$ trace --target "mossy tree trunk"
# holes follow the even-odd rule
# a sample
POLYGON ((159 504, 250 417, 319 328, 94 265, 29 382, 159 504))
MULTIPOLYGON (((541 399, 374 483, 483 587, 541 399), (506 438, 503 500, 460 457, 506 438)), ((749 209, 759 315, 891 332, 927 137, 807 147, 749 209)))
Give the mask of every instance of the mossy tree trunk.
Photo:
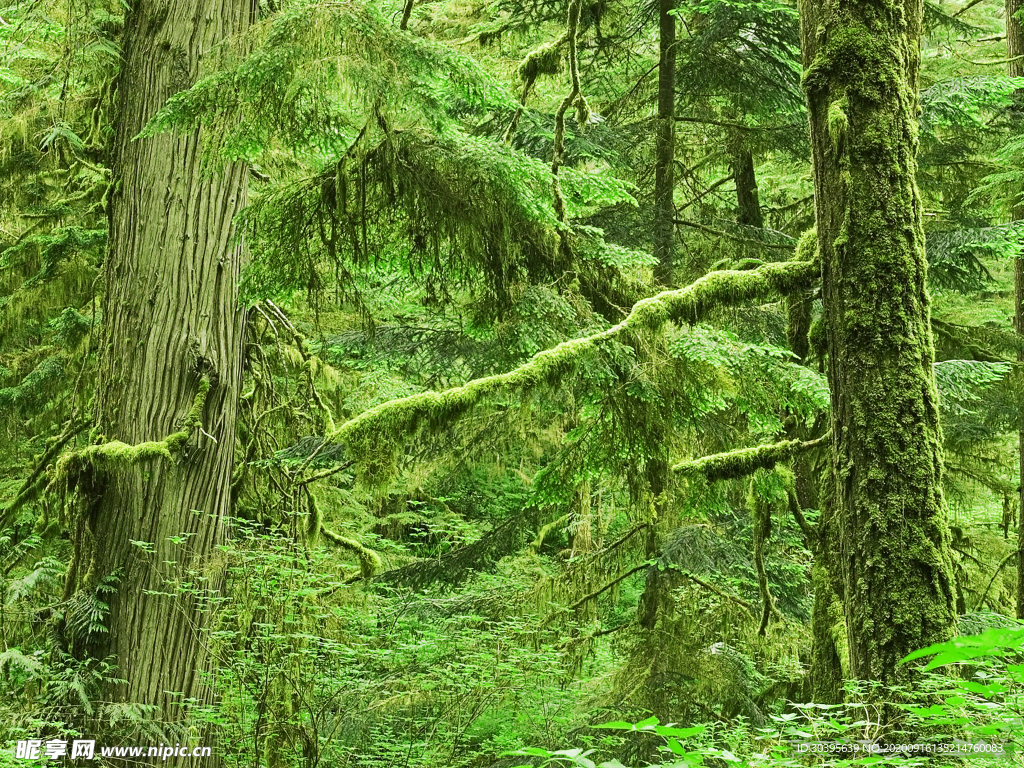
POLYGON ((653 254, 657 261, 655 268, 656 277, 664 284, 671 284, 674 252, 674 223, 675 213, 674 202, 675 114, 676 22, 674 13, 675 0, 659 0, 659 40, 658 105, 656 135, 654 231, 653 254))
POLYGON ((818 246, 821 262, 829 379, 832 392, 833 487, 827 495, 834 507, 838 551, 832 553, 841 573, 851 676, 889 684, 907 680, 910 668, 896 666, 907 652, 949 638, 955 627, 955 595, 949 535, 941 486, 943 462, 933 363, 920 196, 915 182, 917 138, 917 92, 922 14, 922 0, 800 0, 805 87, 810 114, 818 246))
MULTIPOLYGON (((1024 28, 1016 15, 1024 5, 1023 0, 1006 0, 1005 4, 1008 72, 1011 77, 1024 77, 1024 61, 1020 58, 1024 53, 1024 28)), ((1017 591, 1016 614, 1018 618, 1024 618, 1024 422, 1019 429, 1018 449, 1019 455, 1018 515, 1019 519, 1017 558, 1017 591)), ((1015 328, 1018 335, 1024 338, 1024 259, 1018 257, 1014 262, 1014 278, 1015 328)), ((1014 115, 1018 121, 1024 116, 1024 90, 1017 90, 1014 95, 1014 115)), ((1018 204, 1013 205, 1012 218, 1016 221, 1024 220, 1024 205, 1018 204)), ((1019 349, 1017 355, 1018 363, 1024 363, 1024 349, 1019 349)))
POLYGON ((149 0, 134 4, 127 16, 119 81, 114 157, 115 191, 111 201, 100 381, 96 406, 97 429, 103 440, 133 444, 162 440, 177 431, 199 391, 209 387, 197 428, 171 462, 157 457, 99 469, 81 490, 85 507, 67 592, 90 589, 110 574, 119 573, 118 591, 110 597, 109 632, 94 637, 88 651, 97 656, 114 656, 125 683, 108 692, 109 700, 156 705, 156 715, 169 723, 182 719, 181 699, 207 698, 199 674, 204 662, 198 630, 203 626, 202 607, 194 597, 167 594, 184 584, 216 592, 223 580, 222 569, 212 562, 229 505, 244 318, 235 295, 243 251, 232 240, 232 219, 246 203, 246 169, 238 163, 212 173, 201 166, 199 133, 165 134, 140 140, 133 139, 168 97, 196 82, 202 57, 227 36, 247 29, 256 11, 250 2, 207 0, 149 0), (131 541, 151 543, 150 554, 131 541))

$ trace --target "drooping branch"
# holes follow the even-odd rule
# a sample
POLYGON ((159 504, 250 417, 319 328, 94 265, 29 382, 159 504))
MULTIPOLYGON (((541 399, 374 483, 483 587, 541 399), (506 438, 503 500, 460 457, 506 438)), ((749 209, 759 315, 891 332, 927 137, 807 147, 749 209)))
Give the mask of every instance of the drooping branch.
POLYGON ((787 262, 769 264, 753 271, 722 271, 709 274, 685 288, 664 292, 638 302, 624 320, 608 329, 588 336, 564 342, 540 353, 524 364, 508 372, 474 380, 464 385, 440 392, 430 391, 383 403, 342 424, 325 438, 302 465, 305 470, 329 445, 345 445, 361 472, 362 480, 378 484, 391 478, 398 449, 425 429, 438 431, 449 427, 485 398, 502 393, 527 393, 543 386, 555 386, 572 373, 584 357, 600 349, 604 343, 614 340, 629 342, 646 332, 656 331, 669 322, 697 323, 714 308, 780 296, 809 285, 819 273, 814 262, 787 262))
POLYGON ((581 598, 568 608, 571 611, 576 610, 587 602, 598 597, 622 581, 640 571, 651 567, 651 563, 644 562, 621 574, 604 585, 581 598))
POLYGON ((747 611, 752 615, 755 609, 753 605, 739 597, 723 590, 687 571, 677 569, 682 576, 700 586, 725 599, 732 601, 747 611))
POLYGON ((797 440, 784 441, 707 456, 696 460, 681 462, 673 466, 673 472, 689 475, 702 475, 709 481, 714 481, 741 478, 759 469, 771 469, 778 463, 788 460, 798 453, 820 446, 827 436, 804 442, 797 440))

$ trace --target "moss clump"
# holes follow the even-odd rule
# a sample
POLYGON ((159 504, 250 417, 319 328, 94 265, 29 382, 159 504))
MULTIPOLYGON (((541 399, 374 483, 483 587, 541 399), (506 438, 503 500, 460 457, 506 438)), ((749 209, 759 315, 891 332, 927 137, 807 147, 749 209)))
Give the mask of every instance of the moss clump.
POLYGON ((849 125, 849 121, 846 112, 849 106, 845 97, 829 104, 827 112, 827 126, 829 135, 832 141, 834 151, 838 154, 842 151, 843 145, 849 125))
POLYGON ((540 75, 554 75, 562 71, 562 46, 567 42, 567 34, 563 34, 558 39, 540 46, 528 54, 518 67, 518 72, 522 81, 532 83, 540 75))
POLYGON ((817 261, 818 257, 818 252, 817 231, 815 227, 811 227, 802 233, 797 243, 795 254, 796 261, 806 261, 808 262, 817 261))

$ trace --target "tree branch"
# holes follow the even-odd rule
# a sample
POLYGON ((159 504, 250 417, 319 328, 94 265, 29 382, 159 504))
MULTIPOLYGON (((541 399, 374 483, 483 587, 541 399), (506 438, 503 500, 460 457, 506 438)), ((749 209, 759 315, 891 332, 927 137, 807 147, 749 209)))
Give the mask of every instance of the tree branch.
POLYGON ((792 251, 797 243, 774 243, 741 237, 727 232, 694 222, 682 219, 674 219, 673 223, 686 226, 700 230, 712 235, 723 237, 736 242, 755 245, 763 247, 792 251))
POLYGON ((825 441, 827 435, 812 441, 802 442, 798 440, 790 440, 717 454, 676 464, 672 468, 674 472, 690 475, 701 474, 710 482, 743 477, 759 469, 770 469, 780 462, 788 460, 798 453, 817 447, 825 441))
POLYGON ((442 391, 429 391, 383 403, 342 424, 329 434, 305 461, 302 468, 307 468, 327 446, 344 444, 361 472, 362 480, 379 485, 393 477, 399 447, 425 430, 440 431, 449 427, 485 398, 501 393, 526 393, 544 386, 555 386, 574 372, 582 359, 611 340, 635 340, 642 334, 658 330, 669 322, 696 324, 716 307, 776 297, 806 287, 818 276, 818 267, 812 262, 795 261, 768 264, 755 270, 713 272, 682 289, 666 291, 636 303, 627 317, 607 330, 565 342, 539 353, 526 363, 508 372, 474 380, 462 386, 442 391))

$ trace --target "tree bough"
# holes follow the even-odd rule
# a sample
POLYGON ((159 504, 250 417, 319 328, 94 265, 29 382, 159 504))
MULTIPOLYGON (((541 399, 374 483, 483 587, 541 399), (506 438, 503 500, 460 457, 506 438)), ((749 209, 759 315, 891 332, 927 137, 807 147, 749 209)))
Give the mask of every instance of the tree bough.
POLYGON ((623 321, 601 332, 565 342, 537 354, 529 361, 509 372, 473 380, 462 386, 439 392, 425 392, 381 404, 342 424, 328 435, 303 464, 306 469, 328 445, 344 445, 355 462, 362 482, 371 487, 381 487, 393 477, 399 449, 423 431, 434 432, 446 429, 486 398, 501 393, 526 394, 544 386, 556 386, 574 371, 581 360, 611 340, 630 342, 671 322, 695 324, 717 307, 780 296, 808 286, 818 275, 818 265, 811 260, 768 264, 756 270, 713 272, 682 289, 666 291, 638 302, 623 321))

